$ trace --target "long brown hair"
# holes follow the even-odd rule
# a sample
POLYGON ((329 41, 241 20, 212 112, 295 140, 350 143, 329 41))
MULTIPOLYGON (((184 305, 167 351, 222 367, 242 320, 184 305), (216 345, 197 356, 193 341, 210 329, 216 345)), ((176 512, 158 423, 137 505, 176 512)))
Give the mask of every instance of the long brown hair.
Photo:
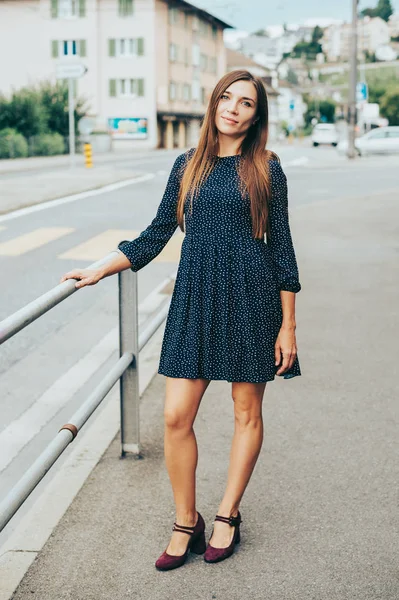
POLYGON ((202 122, 200 138, 197 147, 187 162, 183 165, 184 171, 180 186, 177 208, 177 219, 179 226, 183 231, 185 199, 189 193, 191 197, 191 209, 193 200, 198 193, 199 189, 211 172, 217 160, 219 150, 217 130, 215 120, 217 107, 221 96, 232 83, 241 80, 252 81, 257 93, 257 102, 256 123, 249 128, 246 136, 241 145, 241 159, 238 166, 241 193, 249 195, 252 221, 252 230, 254 237, 261 238, 266 231, 268 240, 270 235, 269 220, 269 205, 271 194, 271 185, 268 162, 272 158, 279 160, 278 156, 273 152, 266 149, 268 137, 268 103, 266 91, 263 82, 257 77, 245 70, 235 70, 222 77, 216 85, 212 93, 207 110, 202 122))

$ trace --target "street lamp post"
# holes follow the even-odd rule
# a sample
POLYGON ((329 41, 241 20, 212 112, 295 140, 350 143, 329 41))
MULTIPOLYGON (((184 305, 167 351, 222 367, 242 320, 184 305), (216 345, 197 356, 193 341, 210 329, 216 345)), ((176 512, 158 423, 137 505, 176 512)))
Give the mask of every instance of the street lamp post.
POLYGON ((352 159, 355 158, 355 138, 356 116, 356 98, 357 76, 357 18, 358 0, 352 0, 352 29, 351 42, 350 65, 349 99, 348 107, 349 109, 348 144, 348 158, 352 159))

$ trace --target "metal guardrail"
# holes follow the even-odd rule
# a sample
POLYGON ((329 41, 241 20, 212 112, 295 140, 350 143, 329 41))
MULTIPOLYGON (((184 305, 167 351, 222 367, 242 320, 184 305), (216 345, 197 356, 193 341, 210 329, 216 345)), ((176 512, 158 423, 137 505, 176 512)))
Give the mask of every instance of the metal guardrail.
MULTIPOLYGON (((119 295, 119 350, 120 358, 93 391, 86 401, 61 429, 52 441, 12 489, 0 505, 0 533, 59 457, 75 438, 81 428, 101 403, 118 380, 120 381, 121 432, 121 456, 129 454, 139 456, 140 452, 139 403, 139 353, 166 318, 169 305, 163 306, 139 337, 138 328, 138 304, 137 273, 129 269, 118 273, 119 295)), ((1 322, 0 323, 0 345, 78 290, 75 286, 75 279, 65 281, 1 322)), ((94 270, 114 257, 113 252, 100 260, 87 267, 94 270)))

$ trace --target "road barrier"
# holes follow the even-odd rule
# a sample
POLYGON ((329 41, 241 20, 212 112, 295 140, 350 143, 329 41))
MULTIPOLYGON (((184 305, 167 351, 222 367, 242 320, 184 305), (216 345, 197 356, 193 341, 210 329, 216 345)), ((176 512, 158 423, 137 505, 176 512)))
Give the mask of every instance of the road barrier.
MULTIPOLYGON (((0 505, 0 533, 63 452, 75 438, 81 428, 101 403, 118 380, 120 384, 121 436, 121 456, 132 455, 140 457, 139 380, 139 353, 166 318, 169 305, 163 306, 139 336, 138 329, 138 301, 137 272, 128 269, 118 273, 119 305, 119 360, 103 378, 85 402, 60 430, 52 441, 7 495, 0 505)), ((54 288, 1 322, 0 323, 0 345, 71 295, 80 289, 75 287, 76 280, 72 279, 61 283, 54 288)), ((95 269, 115 257, 113 252, 102 259, 90 265, 88 269, 95 269)))

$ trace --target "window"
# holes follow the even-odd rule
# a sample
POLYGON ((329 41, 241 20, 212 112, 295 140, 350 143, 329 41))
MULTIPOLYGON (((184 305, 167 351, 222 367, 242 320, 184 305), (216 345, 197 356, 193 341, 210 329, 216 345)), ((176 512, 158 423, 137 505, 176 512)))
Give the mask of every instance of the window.
POLYGON ((205 88, 203 87, 201 87, 201 103, 204 105, 206 101, 206 97, 205 88))
POLYGON ((391 138, 399 138, 399 128, 397 129, 386 130, 386 137, 391 138))
POLYGON ((133 15, 133 0, 118 0, 118 14, 120 17, 124 17, 133 15))
POLYGON ((144 38, 122 38, 120 39, 109 39, 108 43, 109 57, 129 57, 140 56, 144 55, 144 38))
POLYGON ((216 73, 217 71, 217 58, 215 57, 210 57, 210 72, 212 73, 216 73))
POLYGON ((189 84, 185 83, 183 87, 183 100, 186 102, 190 101, 191 93, 191 88, 189 84))
POLYGON ((196 44, 192 46, 192 62, 193 66, 199 66, 200 64, 200 49, 199 45, 196 44))
POLYGON ((192 98, 194 101, 198 101, 200 97, 200 88, 199 81, 195 80, 192 83, 192 98))
POLYGON ((172 43, 170 43, 169 46, 169 58, 170 62, 177 62, 178 58, 178 47, 176 44, 172 43))
POLYGON ((184 14, 184 25, 187 30, 189 26, 189 15, 186 11, 184 14))
POLYGON ((82 57, 86 57, 87 55, 86 40, 53 40, 51 43, 51 54, 53 58, 58 58, 64 56, 73 56, 77 55, 82 57))
POLYGON ((86 0, 51 0, 51 14, 52 18, 67 18, 86 17, 86 0))
POLYGON ((179 23, 179 11, 177 8, 173 7, 169 7, 169 24, 173 25, 179 23))
POLYGON ((212 35, 213 39, 217 39, 217 34, 218 32, 217 27, 216 25, 212 25, 212 35))
POLYGON ((201 54, 200 57, 200 61, 201 69, 202 71, 206 71, 208 66, 208 59, 207 55, 203 54, 201 54))
POLYGON ((184 60, 185 64, 185 66, 189 66, 189 52, 188 48, 185 48, 184 54, 185 58, 184 60))
POLYGON ((131 98, 144 96, 144 79, 134 79, 126 78, 124 79, 113 79, 109 80, 109 95, 112 97, 131 98))
POLYGON ((169 84, 169 100, 172 101, 176 100, 176 91, 177 93, 176 87, 176 83, 172 81, 169 84))

